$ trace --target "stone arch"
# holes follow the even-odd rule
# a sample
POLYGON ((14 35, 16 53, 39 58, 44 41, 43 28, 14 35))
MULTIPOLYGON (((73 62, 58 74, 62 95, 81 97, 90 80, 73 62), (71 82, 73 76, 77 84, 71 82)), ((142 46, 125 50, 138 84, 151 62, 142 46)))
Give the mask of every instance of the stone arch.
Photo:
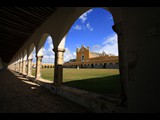
POLYGON ((64 49, 66 40, 67 35, 66 33, 60 42, 58 46, 58 49, 63 50, 64 49))
MULTIPOLYGON (((36 54, 37 52, 37 56, 43 56, 43 47, 45 43, 47 38, 50 36, 52 38, 51 36, 47 33, 44 33, 38 43, 37 49, 36 54)), ((54 47, 53 39, 52 39, 53 47, 54 47)))
POLYGON ((32 52, 34 51, 34 47, 36 49, 35 45, 32 43, 29 48, 28 55, 28 59, 33 59, 33 55, 32 52))
MULTIPOLYGON (((65 22, 64 27, 61 33, 60 32, 60 36, 59 38, 63 38, 63 36, 65 36, 68 31, 69 31, 71 27, 74 23, 82 14, 91 9, 95 7, 87 7, 79 8, 77 7, 75 11, 72 12, 72 15, 69 16, 67 20, 66 18, 66 24, 65 22)), ((109 11, 112 15, 114 23, 115 24, 122 22, 122 19, 121 8, 113 8, 107 7, 109 8, 105 7, 99 7, 109 11)), ((100 65, 98 64, 92 63, 91 66, 91 68, 96 68, 100 65)), ((83 67, 82 63, 80 66, 81 67, 83 67)), ((59 39, 60 41, 58 42, 61 42, 61 40, 59 39)))
POLYGON ((21 51, 20 56, 20 61, 24 60, 23 59, 23 53, 21 51))
POLYGON ((94 64, 92 62, 91 67, 92 68, 94 68, 94 64))
POLYGON ((61 42, 63 37, 66 36, 66 35, 70 29, 71 27, 78 18, 84 13, 91 9, 97 8, 101 8, 105 10, 110 12, 113 18, 113 20, 115 24, 118 23, 122 22, 123 21, 122 18, 122 14, 121 10, 122 12, 121 8, 117 7, 118 8, 113 7, 115 8, 111 7, 77 7, 73 13, 68 18, 65 22, 64 24, 66 25, 64 26, 59 37, 60 39, 59 38, 59 43, 61 42))
POLYGON ((118 69, 119 69, 119 63, 117 62, 115 62, 115 68, 118 69))
POLYGON ((114 64, 111 62, 110 61, 109 65, 108 65, 110 69, 113 69, 114 68, 114 64))
POLYGON ((23 60, 27 60, 27 50, 25 49, 23 53, 23 60))
POLYGON ((99 63, 98 67, 99 65, 99 68, 103 68, 103 63, 99 63))
POLYGON ((107 68, 107 63, 104 63, 104 68, 107 68))

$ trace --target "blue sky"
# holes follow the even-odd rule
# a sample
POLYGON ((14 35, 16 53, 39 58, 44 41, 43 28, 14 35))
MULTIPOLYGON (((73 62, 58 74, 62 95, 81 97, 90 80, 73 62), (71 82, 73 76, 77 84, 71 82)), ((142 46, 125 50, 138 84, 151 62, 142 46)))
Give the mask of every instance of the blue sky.
MULTIPOLYGON (((117 36, 113 30, 112 29, 113 24, 114 26, 113 18, 110 12, 104 9, 100 8, 94 8, 89 10, 80 16, 74 23, 69 31, 67 35, 65 47, 66 51, 64 55, 64 60, 65 62, 69 60, 69 59, 73 59, 76 58, 76 49, 77 47, 81 47, 81 45, 88 46, 90 47, 90 51, 92 52, 96 52, 101 53, 104 51, 108 54, 111 54, 118 55, 117 36)), ((54 55, 54 54, 52 51, 52 42, 51 37, 48 37, 45 43, 44 48, 44 56, 42 62, 47 63, 53 63, 54 55)))
POLYGON ((79 46, 79 47, 83 44, 86 46, 90 46, 90 47, 96 44, 102 44, 102 43, 106 37, 106 36, 110 35, 114 33, 112 29, 113 23, 114 25, 113 21, 112 16, 109 12, 104 9, 100 8, 95 8, 93 9, 92 9, 87 12, 87 16, 85 16, 86 20, 85 18, 85 22, 83 18, 85 17, 83 17, 79 18, 72 26, 72 27, 68 33, 66 41, 66 46, 68 49, 69 47, 71 51, 75 51, 76 47, 79 46))

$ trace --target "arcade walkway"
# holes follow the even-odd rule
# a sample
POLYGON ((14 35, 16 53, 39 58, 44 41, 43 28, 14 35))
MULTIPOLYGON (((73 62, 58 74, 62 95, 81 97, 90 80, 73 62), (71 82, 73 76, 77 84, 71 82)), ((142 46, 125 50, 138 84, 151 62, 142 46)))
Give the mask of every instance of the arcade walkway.
POLYGON ((32 82, 31 82, 25 78, 23 78, 17 74, 11 72, 7 70, 0 70, 0 113, 29 113, 42 113, 40 112, 47 113, 71 113, 75 112, 77 113, 82 112, 82 113, 87 112, 89 111, 79 105, 69 101, 48 91, 47 90, 32 82))

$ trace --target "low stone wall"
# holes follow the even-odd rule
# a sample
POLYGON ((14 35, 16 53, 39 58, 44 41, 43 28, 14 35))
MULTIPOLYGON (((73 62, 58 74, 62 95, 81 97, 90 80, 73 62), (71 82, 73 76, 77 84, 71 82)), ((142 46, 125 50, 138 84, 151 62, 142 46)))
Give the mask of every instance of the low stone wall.
POLYGON ((120 102, 119 100, 114 99, 107 97, 96 94, 82 90, 81 90, 74 88, 63 85, 59 86, 56 86, 52 83, 46 83, 38 80, 34 81, 41 86, 45 87, 47 89, 52 92, 52 93, 57 94, 72 101, 81 105, 85 107, 91 111, 98 113, 109 113, 118 112, 116 113, 123 112, 127 112, 127 110, 125 108, 118 106, 120 102))

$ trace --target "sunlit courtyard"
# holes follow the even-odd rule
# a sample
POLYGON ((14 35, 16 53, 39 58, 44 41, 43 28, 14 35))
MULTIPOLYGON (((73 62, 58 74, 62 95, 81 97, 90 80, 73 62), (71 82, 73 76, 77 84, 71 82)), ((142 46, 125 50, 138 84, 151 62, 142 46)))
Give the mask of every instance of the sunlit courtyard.
MULTIPOLYGON (((100 94, 105 95, 113 96, 114 97, 118 98, 118 97, 120 93, 120 88, 119 74, 119 70, 117 69, 82 69, 67 68, 63 69, 63 84, 64 84, 68 86, 84 90, 100 94)), ((46 68, 42 69, 42 78, 48 80, 53 81, 54 77, 53 79, 54 73, 54 69, 52 68, 46 68)), ((35 72, 35 69, 34 68, 32 74, 36 73, 35 72)))

